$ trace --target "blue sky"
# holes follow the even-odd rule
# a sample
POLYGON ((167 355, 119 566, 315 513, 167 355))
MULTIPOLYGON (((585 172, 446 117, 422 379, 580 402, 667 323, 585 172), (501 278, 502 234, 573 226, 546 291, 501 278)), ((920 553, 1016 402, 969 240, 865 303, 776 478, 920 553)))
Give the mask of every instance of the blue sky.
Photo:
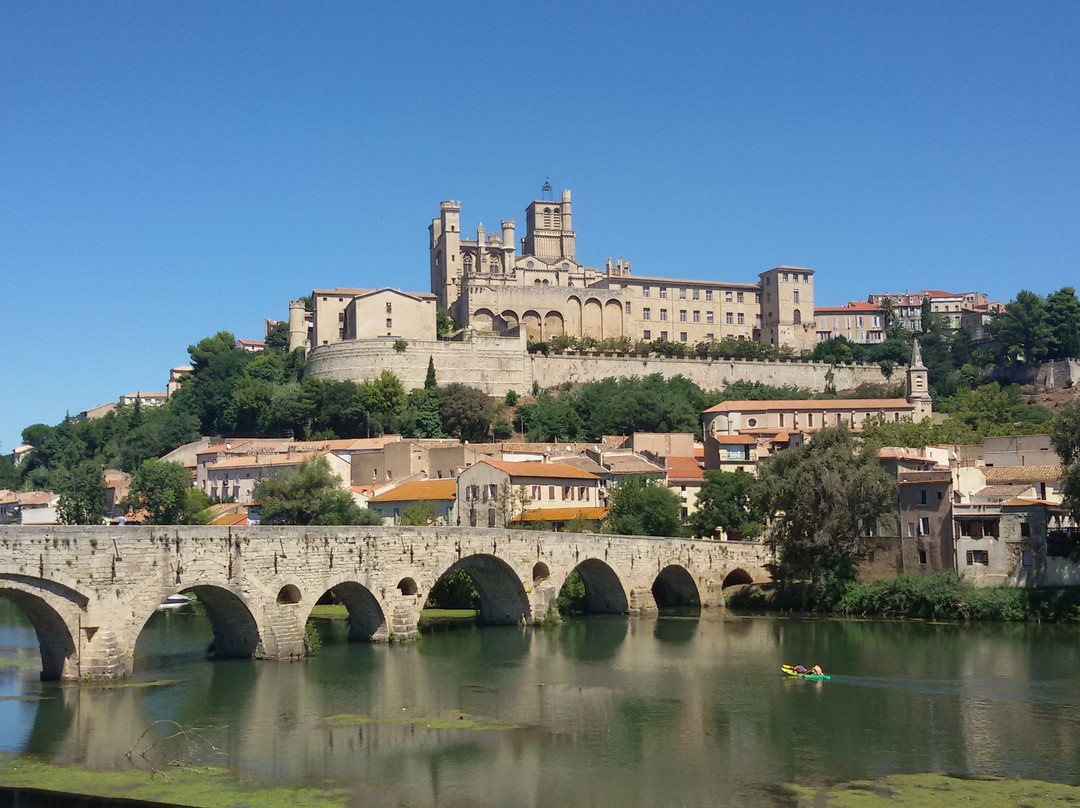
POLYGON ((1077 281, 1080 168, 1080 3, 1054 2, 521 3, 63 3, 7 1, 0 5, 0 340, 7 372, 0 386, 0 451, 10 452, 29 423, 50 423, 135 390, 164 390, 169 368, 187 362, 186 346, 221 330, 257 339, 265 317, 285 318, 288 300, 318 287, 381 286, 428 291, 427 227, 444 199, 462 200, 465 230, 522 215, 545 181, 573 191, 579 259, 598 267, 607 256, 630 258, 636 274, 753 282, 761 270, 785 263, 813 267, 818 305, 835 305, 879 291, 980 289, 1005 302, 1025 287, 1044 294, 1077 281))

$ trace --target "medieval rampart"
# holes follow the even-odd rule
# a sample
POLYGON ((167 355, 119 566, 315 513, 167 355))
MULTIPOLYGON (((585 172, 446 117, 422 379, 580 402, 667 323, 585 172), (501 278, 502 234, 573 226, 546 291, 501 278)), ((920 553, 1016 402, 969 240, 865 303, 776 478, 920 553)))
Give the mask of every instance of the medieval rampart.
POLYGON ((393 371, 408 389, 423 386, 430 357, 439 383, 459 382, 486 391, 489 395, 501 396, 511 389, 524 394, 536 383, 542 389, 568 382, 579 383, 623 376, 643 376, 659 373, 666 377, 682 375, 705 389, 721 388, 725 382, 747 381, 779 386, 789 385, 821 391, 830 384, 837 389, 852 389, 863 383, 881 383, 890 381, 877 365, 830 365, 825 363, 784 360, 747 360, 679 358, 606 354, 527 354, 523 338, 477 336, 469 341, 405 341, 404 350, 396 350, 394 341, 381 339, 348 341, 314 348, 309 355, 305 376, 354 381, 375 378, 384 370, 393 371))

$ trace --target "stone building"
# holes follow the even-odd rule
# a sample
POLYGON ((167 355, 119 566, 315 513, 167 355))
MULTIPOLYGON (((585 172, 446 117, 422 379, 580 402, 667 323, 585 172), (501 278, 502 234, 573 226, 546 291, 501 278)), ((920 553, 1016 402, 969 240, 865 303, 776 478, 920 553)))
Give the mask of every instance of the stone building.
POLYGON ((444 201, 430 228, 431 287, 439 306, 449 310, 458 326, 484 332, 507 333, 523 327, 529 339, 540 341, 563 335, 598 339, 665 340, 688 343, 731 338, 760 341, 797 350, 811 350, 816 340, 813 292, 813 269, 781 266, 761 273, 756 284, 632 276, 630 261, 608 259, 603 269, 587 267, 577 259, 571 191, 563 190, 559 201, 552 199, 550 186, 544 185, 544 199, 532 201, 527 208, 520 255, 517 251, 515 220, 502 220, 500 232, 487 233, 480 223, 474 237, 464 238, 461 228, 461 202, 444 201))

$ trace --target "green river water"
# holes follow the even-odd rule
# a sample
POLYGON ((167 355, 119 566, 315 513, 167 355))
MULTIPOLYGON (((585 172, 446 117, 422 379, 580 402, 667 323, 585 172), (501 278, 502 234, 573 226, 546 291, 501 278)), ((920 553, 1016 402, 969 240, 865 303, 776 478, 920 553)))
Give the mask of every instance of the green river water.
MULTIPOLYGON (((785 783, 815 788, 838 782, 926 772, 1080 784, 1080 628, 1072 626, 825 621, 759 617, 629 619, 613 617, 582 618, 552 628, 470 627, 427 634, 415 643, 391 645, 348 644, 343 623, 320 623, 326 642, 317 657, 303 662, 209 661, 204 656, 211 632, 204 616, 190 609, 154 615, 140 637, 135 677, 129 686, 107 687, 39 682, 36 640, 30 625, 5 601, 0 606, 0 751, 17 762, 73 764, 98 772, 127 771, 146 779, 161 771, 215 768, 259 786, 329 788, 333 804, 372 806, 810 805, 795 799, 785 783), (832 677, 828 682, 796 681, 779 674, 783 662, 820 663, 832 677)), ((257 798, 240 804, 270 804, 257 798)))

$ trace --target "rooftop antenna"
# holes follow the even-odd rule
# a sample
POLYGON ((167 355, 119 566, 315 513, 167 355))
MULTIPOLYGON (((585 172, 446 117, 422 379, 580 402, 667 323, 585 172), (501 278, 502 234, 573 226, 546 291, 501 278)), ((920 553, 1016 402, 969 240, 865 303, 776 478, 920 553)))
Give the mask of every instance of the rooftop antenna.
POLYGON ((550 179, 551 178, 547 177, 544 184, 542 188, 542 200, 553 201, 553 195, 552 188, 550 184, 550 179))

